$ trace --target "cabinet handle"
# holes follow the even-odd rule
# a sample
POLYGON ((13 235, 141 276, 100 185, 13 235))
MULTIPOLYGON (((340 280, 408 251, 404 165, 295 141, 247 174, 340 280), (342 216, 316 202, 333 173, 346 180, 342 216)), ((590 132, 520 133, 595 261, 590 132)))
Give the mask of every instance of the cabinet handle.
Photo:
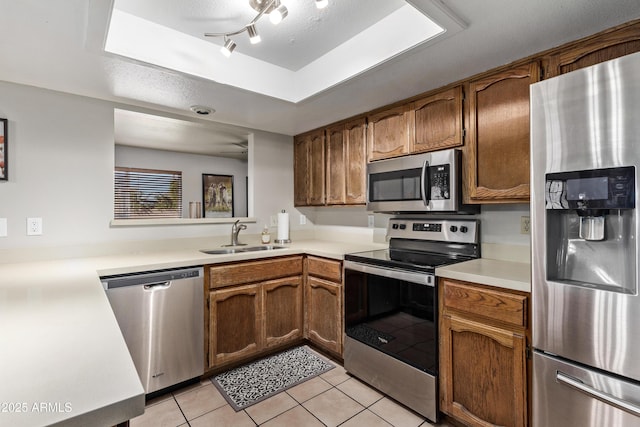
POLYGON ((556 371, 556 377, 557 381, 577 390, 581 392, 605 403, 640 417, 640 407, 634 404, 599 390, 559 371, 556 371))

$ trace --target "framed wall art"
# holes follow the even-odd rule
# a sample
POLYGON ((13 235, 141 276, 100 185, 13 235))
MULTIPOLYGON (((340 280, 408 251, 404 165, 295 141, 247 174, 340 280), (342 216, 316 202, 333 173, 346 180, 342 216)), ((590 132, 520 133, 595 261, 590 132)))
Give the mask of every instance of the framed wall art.
POLYGON ((233 202, 233 175, 226 175, 202 174, 203 188, 203 201, 202 205, 203 213, 203 217, 208 218, 228 218, 233 217, 234 213, 233 202))
POLYGON ((8 180, 8 133, 7 135, 8 127, 8 119, 0 119, 0 180, 8 180))

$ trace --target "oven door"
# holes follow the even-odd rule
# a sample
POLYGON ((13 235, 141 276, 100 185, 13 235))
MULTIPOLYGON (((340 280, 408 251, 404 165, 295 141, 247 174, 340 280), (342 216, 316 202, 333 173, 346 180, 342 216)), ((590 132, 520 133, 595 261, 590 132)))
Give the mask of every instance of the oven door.
POLYGON ((344 366, 347 371, 433 421, 437 421, 437 376, 438 368, 437 297, 434 276, 430 274, 378 267, 351 261, 344 261, 344 289, 345 331, 344 354, 344 366))

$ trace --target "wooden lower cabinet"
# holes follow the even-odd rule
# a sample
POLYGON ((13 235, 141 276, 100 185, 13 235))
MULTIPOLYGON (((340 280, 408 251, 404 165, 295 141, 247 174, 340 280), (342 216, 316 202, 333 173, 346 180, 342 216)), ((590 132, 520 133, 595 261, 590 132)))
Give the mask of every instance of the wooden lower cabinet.
POLYGON ((270 281, 262 284, 263 296, 264 332, 264 344, 265 348, 277 346, 303 338, 303 282, 301 276, 287 278, 270 281))
POLYGON ((209 285, 208 330, 205 345, 207 349, 208 367, 212 369, 235 362, 250 359, 272 348, 285 345, 302 339, 304 327, 303 320, 303 273, 302 256, 292 256, 256 261, 240 262, 207 266, 206 272, 209 285))
POLYGON ((530 364, 527 358, 528 326, 528 298, 527 294, 445 279, 440 279, 440 304, 442 312, 440 328, 440 401, 441 411, 468 426, 528 426, 528 381, 530 364))
POLYGON ((342 358, 343 333, 342 294, 342 263, 338 261, 309 256, 306 261, 306 267, 307 275, 305 289, 306 316, 305 337, 318 346, 342 358))
POLYGON ((245 286, 239 286, 217 290, 210 293, 209 302, 210 316, 209 363, 210 367, 228 363, 245 358, 257 352, 263 347, 262 330, 262 300, 261 287, 256 284, 245 286))

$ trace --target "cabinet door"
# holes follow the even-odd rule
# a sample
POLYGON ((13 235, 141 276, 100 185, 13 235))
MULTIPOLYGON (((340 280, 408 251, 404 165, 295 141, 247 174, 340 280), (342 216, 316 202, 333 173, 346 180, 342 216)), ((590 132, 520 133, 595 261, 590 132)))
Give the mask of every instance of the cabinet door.
POLYGON ((317 345, 340 356, 342 355, 342 308, 341 284, 331 282, 311 276, 307 277, 306 294, 307 324, 307 338, 317 345))
POLYGON ((434 94, 414 102, 412 107, 415 115, 415 139, 411 145, 411 153, 431 151, 463 145, 462 132, 462 87, 458 86, 442 92, 434 94))
POLYGON ((325 201, 325 142, 324 129, 321 129, 297 136, 294 140, 294 204, 297 206, 323 205, 325 201))
POLYGON ((326 187, 327 204, 332 205, 338 205, 345 204, 346 200, 346 191, 347 161, 346 156, 347 142, 345 136, 345 131, 344 124, 331 127, 326 130, 327 146, 326 179, 327 189, 326 187))
POLYGON ((315 132, 311 135, 310 142, 310 147, 309 152, 310 156, 309 163, 309 205, 315 206, 324 205, 325 203, 325 139, 324 130, 320 130, 315 132))
POLYGON ((346 198, 345 202, 350 205, 366 203, 366 121, 364 117, 349 122, 345 124, 345 134, 347 143, 346 156, 347 173, 346 176, 346 198))
POLYGON ((441 410, 470 426, 527 426, 527 402, 525 337, 517 332, 476 322, 460 317, 445 314, 442 320, 441 335, 441 410))
POLYGON ((414 125, 412 112, 410 108, 410 104, 400 106, 368 115, 368 140, 369 150, 368 161, 379 160, 409 154, 410 144, 414 137, 413 133, 414 125))
POLYGON ((530 193, 529 150, 530 121, 529 116, 529 85, 539 80, 539 64, 535 62, 495 73, 470 82, 467 92, 469 100, 469 114, 468 141, 465 158, 467 175, 466 180, 466 201, 480 203, 516 203, 528 202, 530 193))
POLYGON ((263 346, 262 339, 263 334, 262 327, 263 323, 261 294, 259 285, 240 286, 217 290, 210 293, 209 355, 209 363, 212 367, 247 357, 261 350, 263 346))
POLYGON ((327 146, 326 185, 327 205, 353 205, 366 203, 366 122, 365 117, 331 127, 326 130, 327 146))
POLYGON ((544 78, 552 77, 626 55, 640 51, 640 23, 615 30, 605 32, 594 37, 589 38, 572 47, 563 50, 559 53, 548 58, 547 73, 544 78))
POLYGON ((309 203, 309 161, 310 155, 309 151, 310 145, 310 140, 308 136, 302 135, 294 139, 294 202, 295 206, 307 206, 309 203))
POLYGON ((280 345, 288 342, 292 342, 302 338, 303 334, 303 288, 301 275, 262 283, 265 338, 265 347, 271 347, 280 345))

